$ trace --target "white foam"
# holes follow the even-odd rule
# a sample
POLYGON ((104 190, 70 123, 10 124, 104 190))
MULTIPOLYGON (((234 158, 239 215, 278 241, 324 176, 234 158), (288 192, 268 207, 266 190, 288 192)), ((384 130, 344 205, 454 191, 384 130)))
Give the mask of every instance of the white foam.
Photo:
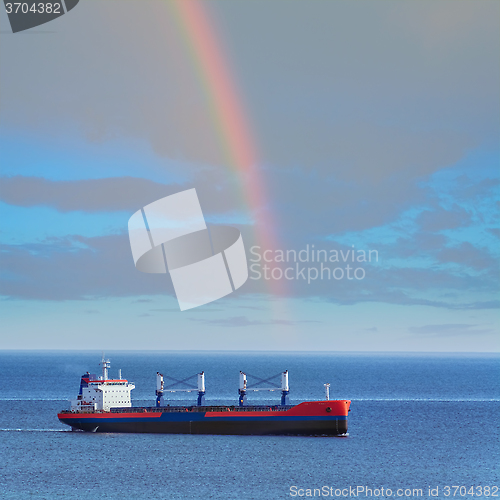
POLYGON ((0 432, 70 432, 70 431, 63 429, 29 429, 13 428, 2 428, 1 427, 0 432))

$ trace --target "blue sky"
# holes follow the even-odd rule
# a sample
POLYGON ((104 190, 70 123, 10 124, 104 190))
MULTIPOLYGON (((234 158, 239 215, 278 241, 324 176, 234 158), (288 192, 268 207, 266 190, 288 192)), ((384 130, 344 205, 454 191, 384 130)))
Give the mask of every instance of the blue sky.
POLYGON ((1 19, 2 109, 0 116, 1 179, 0 184, 2 295, 0 306, 4 326, 0 348, 87 348, 90 333, 102 349, 190 349, 404 351, 498 351, 499 263, 499 139, 500 37, 498 3, 438 2, 346 2, 289 3, 286 9, 278 2, 212 2, 210 11, 246 105, 248 119, 261 155, 259 167, 268 193, 267 207, 249 207, 240 196, 246 185, 209 141, 214 128, 202 83, 188 70, 187 53, 157 43, 163 28, 150 2, 123 2, 113 12, 114 26, 107 25, 111 7, 85 2, 70 14, 53 22, 53 33, 9 35, 4 12, 1 19), (277 240, 286 249, 376 249, 379 261, 366 264, 364 280, 291 280, 280 297, 264 280, 250 280, 234 294, 197 310, 180 312, 168 276, 144 275, 134 269, 127 234, 128 218, 141 207, 164 196, 195 186, 207 221, 240 228, 247 250, 255 243, 256 210, 265 208, 275 215, 277 240), (126 20, 140 14, 151 28, 131 33, 126 20), (105 48, 113 43, 113 65, 105 48))

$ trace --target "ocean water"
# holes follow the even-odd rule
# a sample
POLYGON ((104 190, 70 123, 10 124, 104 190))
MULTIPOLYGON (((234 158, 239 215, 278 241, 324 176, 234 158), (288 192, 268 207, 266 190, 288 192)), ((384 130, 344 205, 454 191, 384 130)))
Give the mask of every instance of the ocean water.
MULTIPOLYGON (((236 404, 239 370, 264 378, 289 369, 291 403, 324 398, 324 382, 331 383, 331 399, 352 399, 348 437, 150 435, 140 434, 108 434, 72 432, 57 420, 56 412, 70 407, 67 400, 76 396, 81 373, 99 373, 100 352, 0 352, 0 499, 220 499, 359 498, 499 498, 500 359, 498 355, 270 353, 107 352, 113 377, 121 367, 123 377, 137 384, 133 394, 134 406, 154 405, 156 371, 181 379, 205 370, 208 404, 236 404)), ((280 392, 252 394, 250 403, 278 403, 280 392)), ((193 403, 196 396, 177 393, 171 397, 173 403, 193 403)))

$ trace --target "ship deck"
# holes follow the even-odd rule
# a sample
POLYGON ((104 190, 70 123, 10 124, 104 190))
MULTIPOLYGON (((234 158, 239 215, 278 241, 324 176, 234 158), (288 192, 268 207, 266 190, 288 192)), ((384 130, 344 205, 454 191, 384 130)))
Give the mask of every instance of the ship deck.
MULTIPOLYGON (((281 411, 286 411, 297 405, 264 405, 232 406, 220 405, 200 406, 175 406, 153 407, 135 407, 111 408, 109 412, 102 410, 96 410, 87 413, 155 413, 198 412, 206 413, 209 412, 258 412, 281 411)), ((74 413, 70 410, 64 410, 59 413, 74 413)))

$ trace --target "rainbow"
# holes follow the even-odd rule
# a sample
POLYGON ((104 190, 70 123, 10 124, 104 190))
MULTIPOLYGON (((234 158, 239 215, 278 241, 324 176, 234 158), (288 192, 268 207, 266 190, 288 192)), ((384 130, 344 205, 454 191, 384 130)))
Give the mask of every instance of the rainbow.
MULTIPOLYGON (((228 60, 218 39, 207 8, 207 3, 196 0, 170 0, 168 4, 184 39, 184 44, 189 52, 193 66, 206 93, 213 123, 226 161, 237 171, 243 191, 243 196, 255 220, 254 235, 257 242, 262 248, 279 248, 276 236, 276 228, 270 208, 265 183, 262 178, 257 150, 244 109, 243 100, 238 92, 233 75, 229 68, 228 60)), ((279 281, 272 281, 273 291, 279 293, 279 281)))

